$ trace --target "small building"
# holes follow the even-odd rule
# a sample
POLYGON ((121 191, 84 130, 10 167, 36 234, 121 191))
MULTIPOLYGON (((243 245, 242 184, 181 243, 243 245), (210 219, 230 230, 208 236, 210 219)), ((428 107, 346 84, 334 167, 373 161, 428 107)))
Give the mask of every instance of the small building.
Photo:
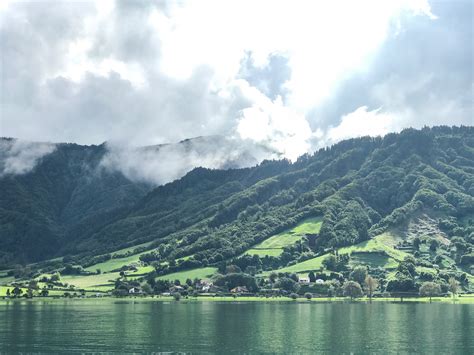
POLYGON ((205 280, 200 280, 197 284, 196 282, 195 288, 196 290, 204 292, 209 292, 209 291, 213 285, 213 283, 205 280))
POLYGON ((299 284, 308 285, 310 284, 310 280, 309 277, 304 277, 300 276, 298 279, 298 282, 299 284))
POLYGON ((143 293, 141 289, 137 287, 132 287, 129 291, 128 290, 129 294, 141 294, 143 293))
POLYGON ((323 284, 324 284, 324 280, 320 279, 316 279, 315 283, 320 285, 323 284))
POLYGON ((244 286, 238 286, 234 288, 229 292, 236 294, 234 293, 247 293, 249 292, 247 288, 244 286))
POLYGON ((174 285, 169 288, 169 292, 173 293, 177 292, 181 292, 185 290, 184 289, 183 287, 178 285, 174 285))

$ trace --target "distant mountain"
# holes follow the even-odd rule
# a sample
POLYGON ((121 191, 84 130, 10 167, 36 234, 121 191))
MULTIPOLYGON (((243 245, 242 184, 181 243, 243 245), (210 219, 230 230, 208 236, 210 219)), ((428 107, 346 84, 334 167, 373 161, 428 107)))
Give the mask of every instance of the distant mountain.
MULTIPOLYGON (((444 232, 447 238, 460 237, 468 244, 466 254, 473 242, 474 225, 470 221, 474 214, 474 127, 436 127, 419 130, 407 129, 398 134, 389 134, 384 137, 350 139, 301 158, 295 164, 284 160, 266 161, 257 166, 239 169, 218 170, 199 168, 193 170, 180 179, 155 188, 149 183, 135 179, 130 172, 103 168, 104 157, 109 153, 105 146, 80 146, 73 144, 58 144, 54 151, 41 157, 31 172, 20 174, 4 174, 0 179, 0 247, 4 264, 39 260, 66 255, 85 265, 91 257, 149 241, 153 242, 152 246, 161 248, 160 257, 170 261, 191 254, 194 266, 210 265, 239 255, 254 245, 308 217, 320 216, 323 222, 321 229, 310 249, 285 253, 273 262, 281 266, 304 259, 303 252, 315 255, 329 248, 356 244, 394 228, 411 234, 419 223, 444 232)), ((238 157, 252 165, 252 158, 245 153, 238 157)), ((230 160, 223 168, 241 165, 230 160)), ((149 151, 164 149, 159 146, 143 148, 149 151)), ((225 149, 219 144, 214 144, 213 150, 225 149)), ((183 141, 185 147, 191 142, 183 141)))

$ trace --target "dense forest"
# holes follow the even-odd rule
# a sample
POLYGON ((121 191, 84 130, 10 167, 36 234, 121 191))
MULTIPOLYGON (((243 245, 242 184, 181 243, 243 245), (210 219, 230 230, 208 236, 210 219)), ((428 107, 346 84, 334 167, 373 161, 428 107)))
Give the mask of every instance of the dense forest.
MULTIPOLYGON (((398 230, 408 236, 412 233, 411 244, 427 243, 412 224, 417 217, 444 237, 455 262, 468 268, 473 264, 474 225, 474 127, 435 127, 418 130, 409 129, 383 137, 350 139, 301 157, 294 163, 284 160, 263 162, 253 168, 220 170, 196 168, 179 180, 157 187, 131 181, 121 174, 101 169, 100 162, 106 147, 62 144, 52 153, 44 157, 30 173, 19 175, 5 175, 0 178, 0 261, 4 268, 35 262, 46 270, 66 266, 74 273, 74 265, 84 268, 112 258, 127 256, 112 252, 129 247, 128 254, 141 252, 140 260, 155 267, 155 276, 179 270, 215 266, 225 270, 226 265, 240 265, 241 269, 251 266, 261 270, 272 270, 302 262, 339 248, 363 242, 390 230, 398 230), (249 248, 311 217, 321 217, 322 225, 318 235, 307 235, 303 241, 287 247, 279 256, 242 256, 249 248)), ((328 268, 337 271, 338 255, 328 268)))

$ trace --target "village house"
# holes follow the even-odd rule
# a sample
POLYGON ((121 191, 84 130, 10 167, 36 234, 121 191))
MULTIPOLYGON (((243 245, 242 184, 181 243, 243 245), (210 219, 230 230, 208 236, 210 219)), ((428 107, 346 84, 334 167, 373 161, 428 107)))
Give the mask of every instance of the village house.
POLYGON ((230 290, 230 292, 235 294, 238 293, 247 293, 249 292, 247 288, 244 286, 238 286, 230 290))
POLYGON ((309 277, 299 276, 298 279, 298 283, 304 285, 309 285, 310 283, 309 277))
POLYGON ((209 292, 213 285, 213 283, 205 280, 200 280, 195 286, 196 290, 199 291, 206 293, 209 292))
POLYGON ((174 285, 169 288, 169 292, 173 293, 177 292, 181 292, 185 290, 184 289, 182 286, 176 285, 174 285))
POLYGON ((140 288, 136 287, 132 287, 129 291, 128 290, 129 294, 133 295, 142 294, 143 292, 140 288))

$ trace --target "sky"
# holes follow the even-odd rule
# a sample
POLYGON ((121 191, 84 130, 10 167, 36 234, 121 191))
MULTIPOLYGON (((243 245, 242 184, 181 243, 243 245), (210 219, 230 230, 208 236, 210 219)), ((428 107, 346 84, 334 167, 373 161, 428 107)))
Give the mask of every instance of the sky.
POLYGON ((19 1, 3 0, 0 4, 0 50, 1 54, 0 135, 30 141, 98 144, 107 141, 116 146, 141 146, 173 142, 199 136, 222 135, 264 146, 291 160, 302 154, 350 137, 382 135, 409 127, 473 124, 473 2, 469 0, 281 1, 169 1, 19 1))

